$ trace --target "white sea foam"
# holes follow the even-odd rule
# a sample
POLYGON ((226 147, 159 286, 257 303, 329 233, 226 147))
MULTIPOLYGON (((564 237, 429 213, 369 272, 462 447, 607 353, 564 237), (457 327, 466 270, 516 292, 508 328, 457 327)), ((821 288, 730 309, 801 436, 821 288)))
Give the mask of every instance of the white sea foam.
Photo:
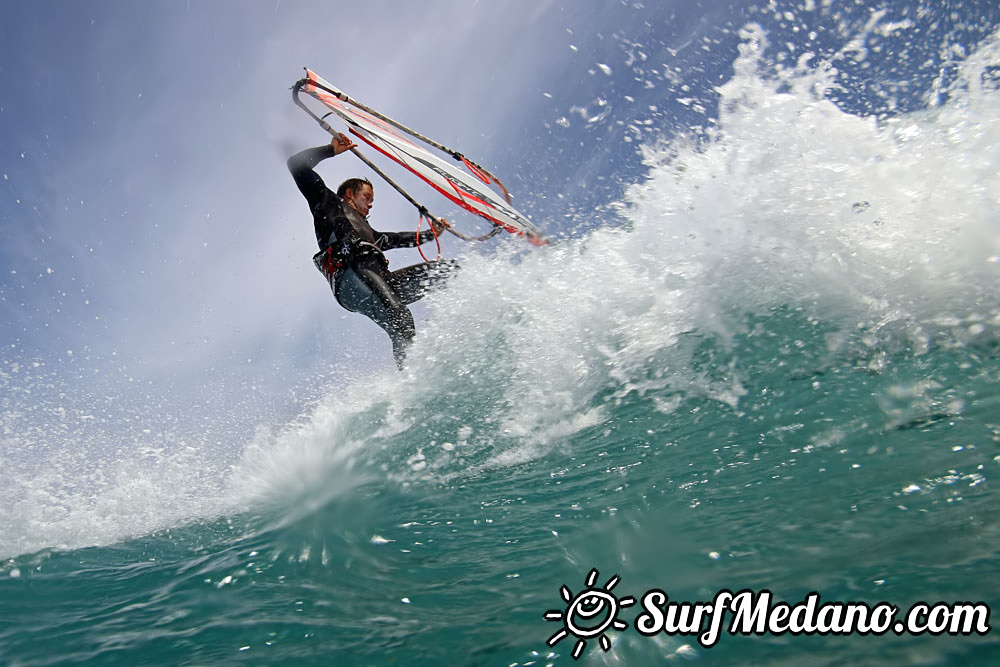
POLYGON ((936 342, 961 343, 997 335, 999 324, 1000 235, 994 221, 1000 194, 995 158, 1000 140, 1000 91, 988 84, 989 68, 998 61, 996 35, 966 60, 943 105, 882 119, 849 114, 826 97, 835 80, 832 66, 807 53, 794 67, 767 74, 767 37, 755 26, 746 27, 734 76, 720 88, 719 121, 708 142, 673 141, 647 147, 648 177, 630 188, 624 210, 625 228, 607 228, 519 257, 516 264, 472 259, 446 296, 431 298, 434 313, 414 351, 409 392, 429 377, 431 387, 449 387, 453 375, 481 378, 477 390, 489 393, 495 463, 522 462, 548 451, 572 431, 594 425, 580 416, 600 392, 624 393, 677 388, 738 406, 743 389, 738 375, 711 379, 689 372, 683 337, 688 331, 725 340, 743 330, 745 316, 787 306, 846 334, 828 338, 832 353, 853 339, 862 346, 925 349, 936 342))

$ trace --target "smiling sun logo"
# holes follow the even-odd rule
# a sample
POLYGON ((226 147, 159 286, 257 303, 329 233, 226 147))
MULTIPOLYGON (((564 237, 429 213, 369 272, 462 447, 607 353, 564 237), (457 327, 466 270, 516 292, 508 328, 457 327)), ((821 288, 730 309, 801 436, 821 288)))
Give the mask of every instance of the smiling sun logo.
POLYGON ((601 648, 606 652, 610 649, 611 643, 605 632, 610 629, 621 631, 627 629, 628 625, 617 618, 619 609, 635 604, 635 599, 629 596, 619 600, 611 591, 620 582, 620 577, 616 574, 601 588, 595 586, 599 573, 597 569, 591 569, 585 581, 586 588, 575 596, 564 584, 560 590, 560 595, 567 604, 565 611, 557 610, 548 610, 544 616, 545 620, 562 622, 564 626, 548 639, 547 644, 551 647, 570 634, 578 639, 571 654, 574 659, 578 659, 586 647, 586 641, 597 636, 601 648))

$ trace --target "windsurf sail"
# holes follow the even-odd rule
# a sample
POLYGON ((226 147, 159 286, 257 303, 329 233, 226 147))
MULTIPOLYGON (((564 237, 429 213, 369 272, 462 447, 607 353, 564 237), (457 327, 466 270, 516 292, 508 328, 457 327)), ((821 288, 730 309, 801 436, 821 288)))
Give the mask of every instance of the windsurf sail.
MULTIPOLYGON (((460 154, 410 129, 351 98, 307 68, 307 76, 293 85, 293 98, 296 104, 316 120, 330 133, 336 132, 325 119, 333 113, 346 123, 350 132, 369 146, 419 177, 435 190, 460 207, 491 222, 495 227, 486 238, 501 230, 523 236, 537 246, 548 243, 530 220, 511 206, 509 193, 504 185, 488 171, 460 154), (330 110, 321 117, 300 99, 300 92, 308 94, 330 110), (445 153, 467 169, 462 169, 443 159, 438 153, 445 153), (491 188, 491 184, 499 188, 502 194, 491 188)), ((425 215, 432 217, 427 210, 370 161, 355 150, 356 154, 384 178, 425 215)), ((449 227, 449 231, 468 240, 473 240, 449 227)))

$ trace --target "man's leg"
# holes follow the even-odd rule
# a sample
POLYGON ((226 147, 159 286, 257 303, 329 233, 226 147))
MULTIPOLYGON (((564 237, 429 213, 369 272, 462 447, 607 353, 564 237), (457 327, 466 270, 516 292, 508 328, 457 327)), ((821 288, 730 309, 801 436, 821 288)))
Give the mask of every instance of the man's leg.
POLYGON ((440 288, 450 276, 454 274, 460 266, 453 260, 440 260, 423 263, 400 269, 392 273, 390 277, 391 284, 403 303, 407 305, 418 300, 434 289, 440 288))
POLYGON ((406 305, 384 276, 372 268, 349 268, 338 282, 336 296, 341 305, 350 310, 367 316, 387 332, 392 342, 394 359, 401 369, 406 352, 415 334, 415 327, 412 315, 406 305))

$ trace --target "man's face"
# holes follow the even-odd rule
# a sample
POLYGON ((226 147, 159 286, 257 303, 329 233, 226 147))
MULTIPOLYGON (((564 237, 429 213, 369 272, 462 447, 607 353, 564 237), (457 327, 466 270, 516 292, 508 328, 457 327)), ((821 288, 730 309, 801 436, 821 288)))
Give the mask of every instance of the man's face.
POLYGON ((365 183, 360 186, 357 191, 347 190, 345 200, 360 213, 365 217, 367 217, 374 203, 373 187, 369 184, 365 183))

